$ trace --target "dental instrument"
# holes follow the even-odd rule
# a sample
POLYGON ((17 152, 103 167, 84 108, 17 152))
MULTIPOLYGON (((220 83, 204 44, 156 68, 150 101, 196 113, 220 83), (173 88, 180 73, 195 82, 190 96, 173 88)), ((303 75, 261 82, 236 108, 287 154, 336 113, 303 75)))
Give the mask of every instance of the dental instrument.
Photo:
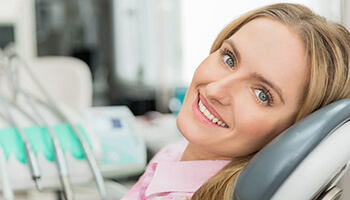
POLYGON ((43 189, 40 179, 41 179, 41 174, 37 159, 31 145, 28 140, 26 135, 21 127, 17 124, 15 120, 14 120, 9 108, 7 107, 10 105, 6 105, 6 102, 2 94, 0 92, 0 103, 4 109, 6 113, 7 119, 10 125, 14 127, 16 129, 24 144, 28 164, 30 172, 35 183, 36 187, 39 191, 42 191, 43 189))
MULTIPOLYGON (((31 117, 32 122, 37 125, 45 127, 48 131, 51 137, 52 142, 55 155, 56 165, 56 166, 58 170, 61 183, 63 191, 63 194, 66 200, 73 200, 74 196, 71 183, 69 179, 69 174, 67 164, 64 155, 63 150, 60 144, 59 140, 55 134, 53 129, 48 125, 47 121, 43 118, 38 110, 35 105, 32 99, 26 95, 28 99, 28 102, 31 108, 41 122, 42 123, 36 122, 36 120, 31 117)), ((10 104, 26 116, 30 116, 29 115, 26 111, 16 104, 12 103, 8 103, 10 104)))
MULTIPOLYGON (((11 184, 7 173, 6 166, 6 160, 4 152, 1 146, 0 147, 0 172, 2 188, 3 196, 4 200, 13 200, 14 196, 11 184)), ((0 113, 0 117, 7 121, 7 118, 0 113)))
MULTIPOLYGON (((30 117, 34 123, 42 126, 46 127, 51 137, 52 142, 55 155, 56 162, 55 162, 58 170, 61 183, 63 191, 63 194, 66 200, 73 200, 74 196, 71 183, 69 179, 69 174, 67 165, 62 148, 58 139, 51 127, 52 126, 49 126, 47 122, 42 116, 35 105, 34 101, 20 86, 19 82, 15 80, 15 79, 12 75, 14 74, 10 71, 11 69, 11 65, 10 68, 6 70, 11 80, 14 89, 17 94, 21 94, 24 96, 27 101, 33 112, 36 116, 41 122, 41 123, 38 122, 31 117, 30 117)), ((16 103, 13 103, 15 107, 25 115, 30 116, 27 112, 20 108, 20 107, 16 101, 13 101, 16 103)))
POLYGON ((14 198, 13 190, 12 189, 9 178, 7 174, 6 165, 6 159, 2 148, 0 145, 0 172, 3 196, 4 200, 13 200, 14 198))
POLYGON ((55 103, 51 97, 45 90, 33 73, 27 65, 26 62, 19 57, 14 50, 13 47, 9 47, 4 51, 12 58, 16 58, 20 61, 22 65, 26 70, 38 88, 45 97, 47 99, 48 103, 43 103, 43 105, 46 105, 53 110, 56 114, 62 121, 66 121, 68 124, 72 129, 79 141, 83 150, 87 160, 95 178, 96 183, 100 193, 101 199, 105 200, 107 195, 102 175, 99 169, 96 161, 93 156, 91 149, 90 149, 86 140, 81 132, 77 127, 59 108, 57 104, 55 103))
MULTIPOLYGON (((100 193, 101 198, 102 200, 106 200, 107 195, 102 175, 99 169, 96 161, 93 156, 92 152, 89 147, 88 143, 81 132, 77 127, 77 125, 73 124, 71 120, 62 112, 57 113, 57 110, 56 112, 57 116, 63 121, 67 122, 67 123, 72 129, 79 141, 81 145, 85 155, 89 163, 91 169, 95 177, 95 180, 100 193)), ((52 105, 50 105, 47 103, 39 99, 35 100, 40 103, 42 105, 50 109, 52 109, 52 105)), ((59 109, 58 106, 57 109, 59 109)))
POLYGON ((48 124, 44 118, 40 115, 35 105, 32 101, 32 99, 28 97, 28 101, 32 109, 36 115, 41 121, 44 127, 46 127, 51 137, 54 149, 55 156, 57 168, 58 168, 60 178, 63 190, 63 194, 64 194, 66 200, 73 200, 74 196, 71 183, 69 179, 69 174, 67 165, 62 148, 59 141, 52 128, 48 124))

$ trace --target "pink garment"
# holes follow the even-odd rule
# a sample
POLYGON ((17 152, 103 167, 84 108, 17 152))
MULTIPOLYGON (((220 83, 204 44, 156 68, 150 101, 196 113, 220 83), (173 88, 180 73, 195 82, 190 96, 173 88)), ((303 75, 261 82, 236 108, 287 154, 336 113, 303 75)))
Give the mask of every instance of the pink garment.
POLYGON ((187 141, 181 141, 181 142, 168 146, 167 146, 157 153, 155 157, 152 159, 145 172, 138 181, 124 197, 122 200, 139 200, 178 199, 176 200, 185 199, 190 199, 194 192, 207 180, 213 176, 227 164, 231 161, 225 160, 214 160, 192 161, 179 161, 187 144, 187 141))

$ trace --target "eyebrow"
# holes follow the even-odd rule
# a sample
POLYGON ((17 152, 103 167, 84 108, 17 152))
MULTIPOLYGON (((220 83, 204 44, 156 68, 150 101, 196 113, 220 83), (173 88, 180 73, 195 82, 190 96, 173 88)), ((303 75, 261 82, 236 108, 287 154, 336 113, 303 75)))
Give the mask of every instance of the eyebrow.
POLYGON ((261 75, 256 73, 254 73, 250 76, 253 78, 264 83, 274 90, 275 90, 278 95, 280 98, 283 104, 285 103, 282 95, 282 91, 277 85, 266 79, 261 75))
POLYGON ((240 54, 236 47, 235 43, 231 40, 229 39, 227 39, 222 42, 225 43, 229 44, 233 51, 236 57, 238 64, 241 58, 240 54))

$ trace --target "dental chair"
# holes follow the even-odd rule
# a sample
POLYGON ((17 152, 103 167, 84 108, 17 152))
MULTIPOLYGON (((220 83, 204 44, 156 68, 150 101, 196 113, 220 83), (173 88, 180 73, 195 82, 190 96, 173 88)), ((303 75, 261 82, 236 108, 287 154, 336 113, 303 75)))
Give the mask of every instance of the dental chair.
POLYGON ((350 99, 346 99, 331 104, 313 113, 288 129, 283 133, 277 137, 259 152, 247 165, 240 175, 237 181, 233 200, 305 200, 309 199, 316 200, 350 199, 350 180, 350 176, 347 172, 350 166, 350 99))

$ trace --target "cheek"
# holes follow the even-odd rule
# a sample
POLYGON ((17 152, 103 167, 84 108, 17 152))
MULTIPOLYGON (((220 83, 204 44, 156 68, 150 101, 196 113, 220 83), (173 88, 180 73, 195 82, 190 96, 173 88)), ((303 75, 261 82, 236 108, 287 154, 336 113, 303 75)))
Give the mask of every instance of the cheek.
POLYGON ((194 74, 190 85, 186 93, 183 104, 183 107, 191 107, 193 102, 193 98, 195 98, 197 94, 198 90, 199 87, 207 84, 215 80, 215 76, 214 78, 215 72, 212 70, 215 70, 215 64, 212 60, 214 59, 209 56, 198 66, 194 74))
POLYGON ((254 115, 241 116, 240 120, 238 121, 239 120, 236 121, 237 125, 236 124, 236 129, 239 130, 239 133, 242 133, 253 140, 255 140, 259 141, 259 137, 260 138, 266 137, 274 133, 275 128, 274 130, 275 123, 274 122, 259 115, 255 113, 254 115))
POLYGON ((190 84, 185 96, 184 100, 184 104, 190 97, 188 96, 190 96, 195 92, 198 85, 203 84, 206 79, 207 73, 208 70, 204 69, 206 68, 206 61, 207 63, 206 58, 197 68, 192 78, 191 84, 190 84))
POLYGON ((218 53, 214 53, 210 55, 205 59, 203 61, 197 68, 194 74, 191 85, 207 84, 220 78, 223 72, 222 68, 219 63, 219 57, 218 53))
MULTIPOLYGON (((239 113, 243 113, 236 118, 236 123, 235 130, 240 136, 242 140, 242 145, 247 155, 251 153, 255 152, 259 150, 263 147, 275 137, 283 131, 285 126, 282 122, 284 120, 278 117, 270 117, 274 115, 266 115, 266 112, 258 111, 255 109, 250 109, 246 107, 246 109, 239 112, 239 113)), ((278 116, 277 114, 273 116, 278 116)))

